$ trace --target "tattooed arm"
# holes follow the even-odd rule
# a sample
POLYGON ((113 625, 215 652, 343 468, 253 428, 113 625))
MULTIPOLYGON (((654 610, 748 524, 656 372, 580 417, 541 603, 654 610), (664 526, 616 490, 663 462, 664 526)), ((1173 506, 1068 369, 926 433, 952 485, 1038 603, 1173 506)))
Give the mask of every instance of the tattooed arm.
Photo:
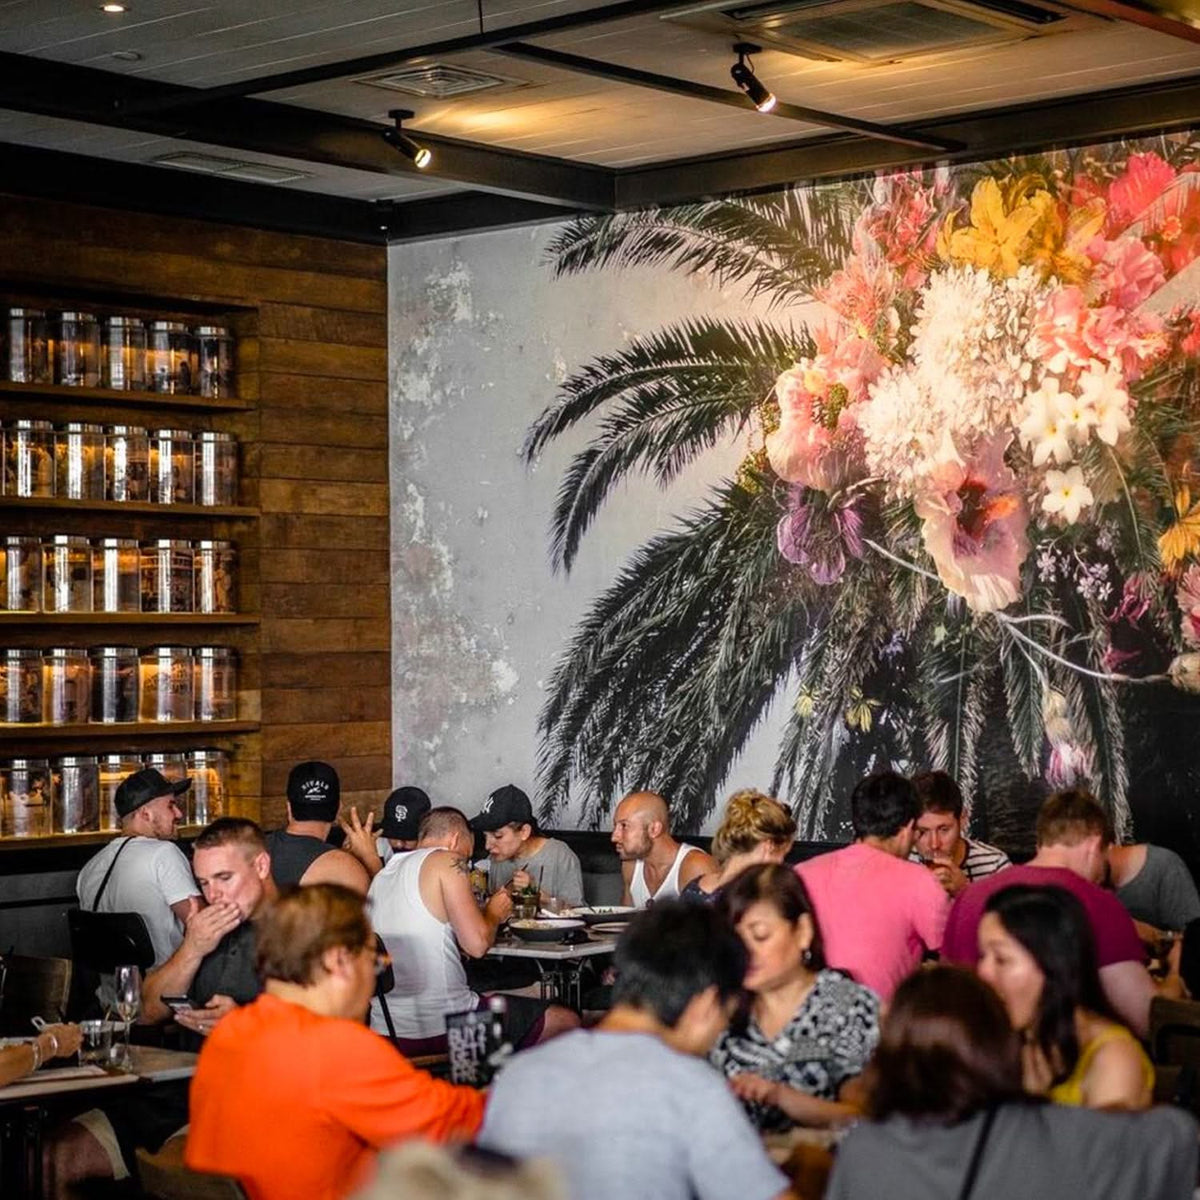
POLYGON ((474 958, 482 957, 494 943, 498 927, 511 913, 512 903, 507 891, 503 889, 492 895, 482 913, 477 905, 470 884, 470 861, 457 855, 446 854, 435 857, 446 860, 443 864, 439 863, 439 879, 442 899, 447 918, 464 953, 474 958))

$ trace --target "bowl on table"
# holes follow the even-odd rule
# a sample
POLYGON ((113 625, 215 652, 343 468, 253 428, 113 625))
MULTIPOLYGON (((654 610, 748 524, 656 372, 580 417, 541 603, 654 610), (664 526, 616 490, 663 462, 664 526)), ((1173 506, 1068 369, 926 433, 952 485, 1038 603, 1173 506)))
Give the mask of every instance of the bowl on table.
POLYGON ((579 919, 591 926, 603 923, 626 923, 635 915, 638 910, 632 906, 614 905, 603 905, 594 907, 584 906, 563 910, 563 916, 579 919))
POLYGON ((569 918, 510 919, 508 927, 515 936, 524 941, 535 942, 558 942, 574 930, 582 929, 585 924, 584 920, 569 918))

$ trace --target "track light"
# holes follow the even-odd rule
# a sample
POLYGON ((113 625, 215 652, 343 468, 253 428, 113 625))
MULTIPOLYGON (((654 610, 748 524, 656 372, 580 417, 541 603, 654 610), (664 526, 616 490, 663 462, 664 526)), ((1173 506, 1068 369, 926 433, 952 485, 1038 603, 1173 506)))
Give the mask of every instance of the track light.
POLYGON ((748 59, 750 55, 760 51, 761 47, 748 43, 738 43, 733 46, 734 52, 738 54, 738 61, 731 69, 731 76, 738 87, 748 95, 757 110, 761 113, 769 113, 777 103, 775 95, 757 78, 748 59))
POLYGON ((433 157, 431 150, 415 141, 403 132, 401 125, 402 120, 409 119, 415 115, 412 110, 402 109, 392 109, 388 114, 395 122, 395 128, 383 131, 382 137, 414 164, 416 168, 423 170, 429 166, 433 157))

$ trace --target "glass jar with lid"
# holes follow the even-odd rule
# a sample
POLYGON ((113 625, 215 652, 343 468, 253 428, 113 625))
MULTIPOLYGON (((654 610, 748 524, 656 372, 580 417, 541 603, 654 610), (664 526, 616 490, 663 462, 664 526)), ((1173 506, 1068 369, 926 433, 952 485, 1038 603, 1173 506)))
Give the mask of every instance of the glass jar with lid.
POLYGON ((157 646, 142 651, 140 658, 140 720, 148 722, 192 721, 194 717, 194 663, 192 650, 181 646, 157 646))
POLYGON ((59 314, 52 331, 54 350, 54 381, 59 385, 95 388, 99 386, 100 374, 100 323, 94 314, 77 311, 65 311, 59 314))
POLYGON ((147 502, 150 497, 149 454, 149 434, 146 428, 133 425, 111 425, 106 427, 105 478, 105 498, 112 501, 129 502, 147 502))
POLYGON ((230 815, 229 792, 229 755, 224 751, 213 749, 201 749, 187 753, 187 772, 192 781, 192 786, 186 794, 188 823, 194 825, 205 825, 221 817, 230 815))
POLYGON ((92 552, 89 540, 83 536, 61 534, 45 539, 42 548, 44 574, 43 591, 44 611, 53 613, 92 612, 93 599, 92 552))
POLYGON ((192 392, 196 373, 196 339, 186 324, 177 321, 156 320, 149 323, 147 350, 147 373, 150 392, 169 394, 187 394, 192 392))
POLYGON ((201 540, 194 543, 195 579, 195 611, 202 613, 236 613, 236 587, 235 583, 236 551, 233 542, 220 540, 201 540))
POLYGON ((69 834, 97 831, 99 823, 99 775, 97 757, 89 755, 69 755, 51 761, 51 824, 53 833, 69 834))
POLYGON ((6 535, 0 548, 0 611, 19 612, 36 612, 41 610, 42 582, 41 539, 25 535, 6 535))
POLYGON ((237 504, 238 480, 238 454, 237 439, 231 434, 209 431, 196 434, 195 443, 196 498, 197 503, 208 506, 231 506, 237 504))
POLYGON ((234 396, 234 340, 231 331, 226 327, 211 325, 201 325, 196 330, 198 345, 198 389, 200 395, 213 398, 228 398, 234 396))
POLYGON ((26 307, 12 307, 7 310, 5 321, 6 337, 2 340, 8 351, 3 362, 4 369, 3 378, 9 381, 30 384, 48 384, 52 382, 52 370, 48 319, 45 311, 26 307))
POLYGON ((136 613, 141 611, 140 548, 136 539, 105 537, 93 541, 93 612, 108 612, 136 613))
POLYGON ((6 425, 4 433, 5 470, 4 493, 9 496, 39 498, 51 498, 55 495, 54 442, 54 430, 51 421, 37 419, 19 419, 6 425))
POLYGON ((45 759, 31 758, 16 758, 0 763, 0 832, 7 837, 27 837, 48 836, 51 832, 51 786, 49 762, 45 759))
POLYGON ((92 691, 91 718, 93 722, 106 724, 136 722, 139 714, 138 695, 139 655, 136 647, 122 646, 101 646, 90 649, 92 691))
POLYGON ((56 495, 60 498, 79 500, 103 500, 105 495, 105 434, 103 425, 80 422, 70 422, 58 428, 55 435, 56 495))
POLYGON ((41 652, 35 649, 7 648, 0 651, 0 724, 37 724, 43 720, 43 673, 41 652))
POLYGON ((141 543, 140 559, 141 567, 141 612, 192 612, 194 602, 194 552, 190 541, 178 539, 158 539, 141 543))
POLYGON ((199 647, 195 652, 195 687, 196 719, 202 721, 235 721, 237 714, 237 673, 235 652, 229 647, 199 647))
POLYGON ((98 827, 100 831, 114 831, 120 828, 120 817, 116 808, 116 792, 125 778, 141 770, 143 765, 139 757, 129 753, 114 753, 100 756, 98 761, 99 797, 99 818, 98 827))
POLYGON ((110 316, 104 319, 102 335, 102 381, 104 387, 114 390, 146 390, 147 370, 147 334, 145 322, 139 318, 124 316, 110 316))
POLYGON ((194 440, 190 431, 175 429, 159 429, 152 431, 150 439, 150 500, 162 504, 192 504, 195 499, 195 475, 194 440))
POLYGON ((175 752, 156 752, 143 755, 142 761, 144 766, 158 771, 170 782, 178 782, 188 778, 187 762, 186 757, 183 753, 175 752))
POLYGON ((46 650, 43 655, 43 718, 46 723, 56 725, 86 724, 90 718, 90 664, 87 650, 73 647, 54 647, 46 650))

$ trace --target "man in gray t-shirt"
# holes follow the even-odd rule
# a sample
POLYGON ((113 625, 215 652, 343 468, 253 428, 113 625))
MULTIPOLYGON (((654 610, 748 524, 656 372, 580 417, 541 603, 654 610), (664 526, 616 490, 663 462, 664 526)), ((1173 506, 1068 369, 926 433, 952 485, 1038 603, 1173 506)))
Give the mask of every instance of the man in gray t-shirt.
POLYGON ((518 1156, 548 1157, 565 1176, 573 1200, 785 1200, 793 1196, 721 1075, 702 1059, 727 1024, 745 970, 745 950, 738 937, 712 908, 668 900, 638 915, 618 943, 614 1006, 597 1029, 566 1034, 513 1058, 493 1084, 479 1144, 518 1156))
POLYGON ((555 897, 573 906, 583 902, 582 870, 578 857, 564 842, 537 834, 529 797, 520 789, 510 784, 496 790, 485 800, 480 812, 469 822, 473 831, 484 833, 488 854, 487 867, 490 893, 514 881, 518 888, 536 883, 544 899, 555 897))
POLYGON ((1120 901, 1135 920, 1158 930, 1179 931, 1200 916, 1200 896, 1190 872, 1181 858, 1171 850, 1148 844, 1110 846, 1107 852, 1110 880, 1120 901))

